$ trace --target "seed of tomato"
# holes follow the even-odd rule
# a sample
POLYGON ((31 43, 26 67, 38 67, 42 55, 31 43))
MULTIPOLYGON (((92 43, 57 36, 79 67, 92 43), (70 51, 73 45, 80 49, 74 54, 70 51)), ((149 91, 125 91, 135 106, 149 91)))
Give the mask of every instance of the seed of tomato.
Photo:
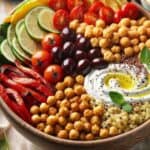
POLYGON ((101 2, 97 1, 95 2, 90 6, 89 11, 90 12, 94 13, 98 15, 99 11, 103 6, 104 8, 104 4, 101 2))
POLYGON ((61 9, 57 11, 56 12, 54 16, 53 21, 53 22, 56 29, 61 30, 65 27, 68 26, 69 22, 69 13, 65 10, 61 9))
POLYGON ((72 20, 77 19, 81 21, 83 21, 85 10, 84 6, 82 5, 78 6, 77 6, 72 9, 70 13, 70 19, 72 20))
POLYGON ((62 39, 58 34, 52 33, 48 33, 50 34, 46 35, 42 41, 42 48, 45 50, 51 51, 51 49, 55 46, 60 46, 62 43, 62 39))
POLYGON ((49 7, 50 7, 55 10, 63 9, 67 9, 67 5, 66 0, 49 0, 49 7))
POLYGON ((84 16, 84 22, 88 23, 86 24, 91 24, 95 25, 95 23, 97 19, 98 18, 96 14, 92 12, 87 12, 84 16))
POLYGON ((41 73, 42 73, 47 66, 51 64, 52 60, 52 56, 51 53, 47 52, 49 51, 42 50, 41 51, 37 51, 32 57, 32 67, 37 71, 41 73))
POLYGON ((111 24, 113 22, 114 18, 114 12, 112 8, 107 6, 105 6, 101 8, 99 12, 99 17, 105 21, 107 25, 108 24, 111 24))
POLYGON ((62 80, 63 76, 63 71, 61 67, 62 66, 56 65, 50 65, 49 68, 48 66, 44 72, 44 76, 45 80, 51 83, 56 83, 62 80))

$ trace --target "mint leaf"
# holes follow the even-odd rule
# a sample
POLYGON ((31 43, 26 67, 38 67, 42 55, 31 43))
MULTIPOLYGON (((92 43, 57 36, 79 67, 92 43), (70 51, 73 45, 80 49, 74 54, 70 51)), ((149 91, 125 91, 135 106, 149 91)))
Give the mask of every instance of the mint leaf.
POLYGON ((145 64, 149 64, 150 62, 150 49, 146 47, 144 47, 141 52, 140 57, 140 59, 141 63, 145 64))
POLYGON ((116 104, 120 106, 125 103, 125 101, 123 95, 119 93, 114 91, 110 91, 109 94, 110 97, 112 101, 116 104))
POLYGON ((127 112, 131 112, 132 110, 132 105, 128 103, 124 103, 122 106, 122 109, 127 112))
POLYGON ((0 150, 9 150, 9 147, 8 142, 6 136, 6 134, 3 139, 0 140, 0 150))

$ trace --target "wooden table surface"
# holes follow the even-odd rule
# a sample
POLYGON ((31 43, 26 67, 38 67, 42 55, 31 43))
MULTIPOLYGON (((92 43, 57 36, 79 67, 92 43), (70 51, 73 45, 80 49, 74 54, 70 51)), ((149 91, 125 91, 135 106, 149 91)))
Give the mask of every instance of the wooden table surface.
MULTIPOLYGON (((20 0, 0 0, 0 22, 2 22, 2 21, 17 4, 20 0)), ((145 140, 145 141, 134 146, 131 150, 150 150, 150 138, 148 139, 145 140)))

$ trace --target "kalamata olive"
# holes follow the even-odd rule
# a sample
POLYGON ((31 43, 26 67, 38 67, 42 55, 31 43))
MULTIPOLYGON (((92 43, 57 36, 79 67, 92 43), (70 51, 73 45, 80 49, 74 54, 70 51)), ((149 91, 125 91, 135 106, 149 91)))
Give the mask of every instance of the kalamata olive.
POLYGON ((108 66, 108 62, 104 60, 101 58, 94 58, 92 61, 92 67, 96 69, 103 69, 107 67, 108 66))
POLYGON ((56 46, 52 48, 51 51, 53 58, 53 62, 56 63, 60 63, 62 58, 62 49, 60 47, 56 46))
POLYGON ((75 58, 76 60, 80 60, 86 58, 87 58, 87 53, 81 50, 77 50, 75 53, 75 58))
POLYGON ((62 67, 64 71, 65 74, 72 74, 74 70, 76 65, 75 61, 71 58, 66 58, 62 63, 62 67))
POLYGON ((76 41, 79 41, 80 38, 84 36, 81 34, 77 34, 76 37, 76 41))
POLYGON ((100 56, 100 50, 98 48, 95 48, 91 49, 88 53, 88 58, 92 60, 93 59, 100 56))
POLYGON ((87 59, 82 59, 78 61, 77 68, 76 69, 78 73, 85 75, 90 72, 91 68, 90 61, 87 59))

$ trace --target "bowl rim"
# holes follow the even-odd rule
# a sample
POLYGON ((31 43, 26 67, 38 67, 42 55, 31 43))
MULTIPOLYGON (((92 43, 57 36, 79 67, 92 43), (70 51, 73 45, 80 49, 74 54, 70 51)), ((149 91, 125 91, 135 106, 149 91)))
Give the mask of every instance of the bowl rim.
MULTIPOLYGON (((88 146, 92 145, 92 146, 100 144, 105 144, 107 143, 116 141, 122 138, 126 137, 139 131, 143 129, 148 126, 150 126, 150 119, 143 123, 137 127, 131 130, 120 134, 115 136, 102 139, 90 140, 90 143, 89 141, 73 140, 66 139, 62 139, 58 137, 46 134, 44 132, 40 131, 28 123, 26 122, 22 119, 10 109, 7 105, 2 99, 0 96, 0 106, 1 106, 3 111, 8 115, 9 115, 14 122, 18 124, 23 128, 27 130, 34 135, 49 141, 60 144, 66 145, 83 146, 88 146)), ((150 18, 150 13, 146 12, 140 5, 135 2, 135 0, 131 0, 136 3, 136 4, 147 17, 150 18)), ((17 7, 21 6, 21 5, 23 2, 19 3, 9 14, 11 14, 15 11, 17 7)))

